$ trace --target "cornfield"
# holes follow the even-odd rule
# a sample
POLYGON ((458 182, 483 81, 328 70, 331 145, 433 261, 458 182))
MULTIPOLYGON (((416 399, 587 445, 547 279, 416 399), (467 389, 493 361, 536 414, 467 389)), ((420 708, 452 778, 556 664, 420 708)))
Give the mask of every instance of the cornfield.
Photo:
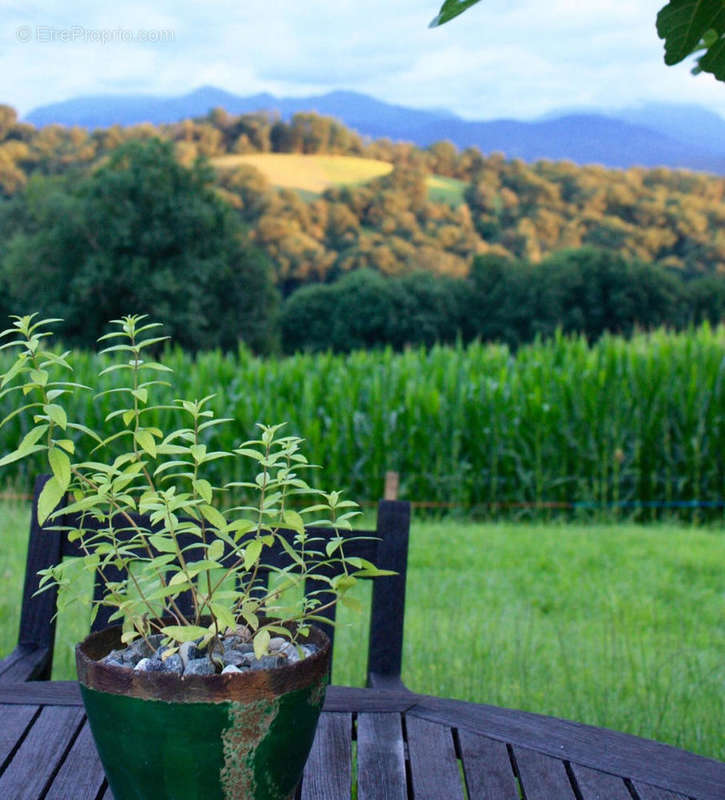
MULTIPOLYGON (((163 361, 175 371, 176 389, 161 399, 201 397, 216 392, 213 404, 218 414, 235 418, 208 444, 230 448, 253 436, 255 422, 287 421, 289 431, 306 437, 309 459, 325 467, 324 485, 347 488, 348 496, 364 501, 380 498, 386 470, 400 473, 402 498, 493 514, 548 516, 562 509, 649 519, 666 511, 697 517, 721 515, 725 489, 725 328, 704 326, 684 333, 652 332, 625 339, 607 335, 591 346, 585 339, 559 336, 511 352, 504 346, 476 344, 427 350, 357 352, 347 356, 325 354, 261 360, 243 349, 234 354, 210 352, 193 357, 177 349, 168 350, 163 361)), ((74 400, 71 414, 98 429, 116 394, 95 400, 90 393, 74 400)), ((93 385, 100 362, 94 354, 76 353, 76 380, 93 385)), ((6 453, 25 431, 17 417, 0 431, 0 447, 6 453)), ((5 479, 24 489, 29 486, 31 465, 13 472, 7 467, 5 479)), ((242 478, 225 459, 214 462, 217 482, 242 478)), ((170 418, 155 420, 161 428, 177 427, 170 418)), ((12 409, 5 397, 3 416, 12 409)))

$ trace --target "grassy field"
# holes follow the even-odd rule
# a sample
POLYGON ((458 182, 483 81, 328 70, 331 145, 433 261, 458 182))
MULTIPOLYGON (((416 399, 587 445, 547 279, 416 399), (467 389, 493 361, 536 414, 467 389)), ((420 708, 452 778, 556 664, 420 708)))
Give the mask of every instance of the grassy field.
MULTIPOLYGON (((496 704, 560 716, 653 738, 720 759, 725 759, 722 725, 725 709, 725 617, 723 613, 725 540, 722 530, 664 526, 607 526, 480 524, 413 521, 408 588, 403 679, 416 691, 496 704)), ((7 653, 15 643, 28 513, 26 505, 0 505, 3 535, 0 541, 0 653, 7 653)), ((335 662, 334 682, 361 686, 364 679, 366 620, 343 609, 335 662)), ((72 645, 87 624, 85 608, 61 617, 54 678, 72 678, 72 645)), ((360 598, 365 601, 370 587, 362 587, 360 598)))
MULTIPOLYGON (((388 173, 393 169, 390 163, 378 160, 350 156, 263 153, 259 154, 229 155, 212 158, 212 163, 216 168, 229 169, 246 163, 260 170, 275 187, 292 189, 298 192, 306 199, 312 199, 331 187, 361 184, 388 173)), ((438 176, 430 176, 427 181, 430 201, 459 206, 463 201, 464 181, 438 176)))

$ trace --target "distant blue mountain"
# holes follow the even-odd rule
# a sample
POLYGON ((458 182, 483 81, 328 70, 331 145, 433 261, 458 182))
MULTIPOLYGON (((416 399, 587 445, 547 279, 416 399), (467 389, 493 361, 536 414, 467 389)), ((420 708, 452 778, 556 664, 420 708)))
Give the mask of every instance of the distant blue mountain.
POLYGON ((529 162, 540 159, 569 160, 580 164, 597 163, 618 168, 634 165, 680 167, 725 174, 725 120, 700 106, 651 104, 615 112, 563 112, 532 121, 509 120, 469 121, 443 110, 419 110, 386 103, 360 93, 341 91, 302 98, 279 98, 267 93, 244 97, 213 87, 201 87, 181 97, 157 97, 149 95, 102 95, 76 98, 34 109, 24 118, 37 126, 55 123, 93 128, 149 122, 156 124, 203 116, 212 108, 221 107, 234 114, 262 111, 276 112, 285 120, 300 111, 312 111, 336 118, 365 136, 410 141, 423 147, 445 138, 460 147, 477 146, 485 153, 497 151, 529 162))

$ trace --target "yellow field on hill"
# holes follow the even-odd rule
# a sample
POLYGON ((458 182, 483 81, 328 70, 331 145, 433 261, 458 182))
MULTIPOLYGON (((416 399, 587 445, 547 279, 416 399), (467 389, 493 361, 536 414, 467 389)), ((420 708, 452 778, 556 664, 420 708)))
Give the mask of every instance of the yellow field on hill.
MULTIPOLYGON (((276 153, 260 153, 258 154, 226 155, 211 159, 212 166, 221 169, 229 169, 244 164, 251 165, 264 174, 273 186, 297 190, 304 198, 314 198, 330 187, 361 184, 389 173, 392 169, 392 164, 379 160, 351 156, 329 155, 311 155, 276 153)), ((436 202, 445 202, 458 206, 462 201, 464 182, 439 176, 430 176, 427 180, 430 199, 436 202)))

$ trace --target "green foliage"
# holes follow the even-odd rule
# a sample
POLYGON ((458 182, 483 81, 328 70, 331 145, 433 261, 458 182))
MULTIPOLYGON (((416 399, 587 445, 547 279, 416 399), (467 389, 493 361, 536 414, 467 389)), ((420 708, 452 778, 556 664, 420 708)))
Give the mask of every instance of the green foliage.
POLYGON ((533 273, 534 284, 531 289, 537 300, 532 315, 536 332, 552 335, 559 326, 566 332, 581 332, 591 339, 596 339, 606 332, 630 335, 635 327, 652 328, 667 324, 681 325, 683 320, 677 316, 686 290, 682 283, 663 269, 636 261, 628 261, 617 254, 592 248, 583 248, 578 250, 563 252, 546 258, 533 273))
MULTIPOLYGON (((255 438, 255 423, 267 419, 288 419, 289 435, 305 435, 305 453, 313 463, 325 463, 326 481, 347 486, 354 497, 374 502, 382 495, 385 471, 400 472, 402 498, 461 506, 476 513, 539 517, 560 513, 622 515, 646 519, 670 513, 685 517, 722 516, 725 439, 723 360, 725 328, 705 326, 683 332, 636 333, 629 339, 608 335, 591 344, 585 337, 554 337, 512 350, 502 345, 470 344, 393 352, 390 348, 339 355, 325 353, 261 359, 244 350, 234 353, 209 352, 192 357, 178 349, 167 352, 162 361, 174 370, 176 388, 156 387, 160 409, 145 415, 145 424, 165 431, 177 427, 171 408, 176 397, 205 397, 213 386, 216 393, 206 407, 233 422, 201 432, 208 452, 233 450, 240 441, 255 438), (688 503, 711 503, 711 508, 688 507, 688 503), (545 503, 566 504, 562 513, 545 503)), ((95 431, 105 427, 105 417, 118 409, 119 393, 93 398, 89 391, 64 398, 68 421, 81 420, 95 431)), ((254 464, 226 457, 206 464, 207 479, 213 486, 255 480, 254 464)), ((7 465, 3 473, 20 487, 29 487, 33 475, 47 469, 43 451, 7 465)), ((93 386, 97 373, 113 363, 108 356, 73 353, 74 381, 93 386)), ((27 415, 15 414, 0 431, 0 453, 15 451, 33 426, 27 415)), ((12 394, 0 399, 0 418, 13 413, 18 403, 12 394)), ((103 376, 107 388, 123 388, 125 375, 118 371, 103 376)), ((123 439, 108 444, 113 458, 123 453, 123 439)), ((317 471, 305 476, 312 486, 323 489, 317 471)), ((7 353, 0 364, 5 373, 12 366, 7 353)))
POLYGON ((677 64, 694 53, 703 53, 696 58, 697 64, 694 72, 710 72, 719 80, 725 80, 725 7, 721 0, 672 0, 659 11, 657 18, 657 30, 659 37, 665 40, 665 64, 670 65, 677 64))
POLYGON ((326 351, 345 352, 391 344, 397 349, 417 345, 431 346, 437 342, 455 341, 460 327, 459 314, 460 304, 459 299, 463 289, 461 282, 419 271, 399 278, 386 278, 369 269, 359 269, 331 284, 322 284, 303 287, 292 294, 284 304, 281 319, 282 348, 287 352, 302 350, 316 352, 326 351))
POLYGON ((456 338, 503 342, 515 348, 540 336, 553 336, 559 328, 566 333, 581 333, 593 341, 607 332, 631 335, 635 328, 651 329, 665 324, 678 329, 707 320, 715 324, 725 317, 725 278, 712 276, 683 281, 676 273, 638 260, 627 259, 608 250, 588 247, 557 253, 536 264, 491 253, 475 257, 469 276, 463 281, 422 271, 387 279, 372 270, 358 270, 330 284, 311 285, 294 292, 284 304, 281 319, 282 344, 286 353, 299 350, 347 352, 356 349, 391 345, 397 350, 409 346, 456 342, 456 338))
MULTIPOLYGON (((0 462, 0 466, 43 452, 52 473, 38 499, 38 523, 53 522, 81 545, 85 570, 98 571, 105 584, 105 597, 98 603, 114 608, 111 620, 122 620, 124 643, 159 630, 173 644, 202 638, 204 644, 241 624, 252 632, 257 658, 267 651, 271 632, 295 639, 300 630, 356 583, 357 576, 383 574, 362 559, 345 559, 344 548, 356 504, 337 493, 311 488, 301 475, 313 468, 300 451, 301 438, 281 434, 281 426, 260 425, 259 437, 229 449, 213 450, 204 443, 206 432, 230 421, 213 415, 209 395, 197 400, 176 399, 171 407, 154 403, 154 396, 172 370, 153 359, 153 351, 166 337, 155 336, 158 323, 146 323, 141 315, 115 320, 113 331, 101 337, 112 363, 99 372, 97 399, 111 396, 119 401, 95 432, 73 415, 73 398, 91 390, 65 378, 72 371, 70 353, 57 354, 46 347, 47 325, 58 320, 35 321, 34 316, 20 317, 1 335, 8 340, 2 349, 17 348, 17 357, 1 379, 2 396, 17 398, 16 407, 6 422, 20 414, 32 422, 30 430, 0 462), (208 466, 222 460, 242 460, 253 464, 254 480, 215 483, 208 474, 208 466), (303 586, 310 576, 324 582, 335 598, 322 604, 319 591, 303 595, 292 612, 281 606, 281 591, 303 586), (271 568, 277 579, 273 588, 257 580, 265 564, 263 552, 278 540, 289 556, 289 565, 271 568), (181 426, 170 430, 155 426, 152 416, 167 410, 181 426), (309 535, 304 519, 332 529, 328 540, 309 535), (192 595, 193 615, 185 615, 176 601, 185 591, 192 595), (127 572, 123 580, 110 580, 104 571, 110 565, 127 572), (243 505, 230 504, 230 489, 244 492, 243 505), (78 525, 65 526, 63 513, 80 513, 78 525), (121 386, 105 387, 103 377, 118 375, 121 386), (191 535, 196 544, 182 548, 181 535, 191 535), (284 527, 295 532, 291 543, 281 532, 284 527), (56 510, 67 493, 71 502, 56 510), (112 443, 121 453, 110 456, 112 443)), ((72 586, 76 563, 65 562, 41 572, 40 590, 53 585, 72 586)))
POLYGON ((445 0, 439 12, 429 25, 431 28, 439 26, 448 22, 456 17, 478 2, 480 0, 445 0))
POLYGON ((0 266, 13 311, 34 303, 46 314, 67 319, 60 333, 69 344, 92 346, 109 318, 118 318, 130 308, 153 309, 179 343, 188 348, 235 347, 241 339, 258 351, 270 348, 277 304, 265 255, 245 242, 243 229, 230 208, 217 197, 209 185, 214 174, 199 161, 189 170, 176 162, 171 145, 152 138, 144 142, 132 142, 116 150, 107 162, 90 174, 53 178, 34 178, 26 190, 6 210, 1 224, 8 240, 0 266))

